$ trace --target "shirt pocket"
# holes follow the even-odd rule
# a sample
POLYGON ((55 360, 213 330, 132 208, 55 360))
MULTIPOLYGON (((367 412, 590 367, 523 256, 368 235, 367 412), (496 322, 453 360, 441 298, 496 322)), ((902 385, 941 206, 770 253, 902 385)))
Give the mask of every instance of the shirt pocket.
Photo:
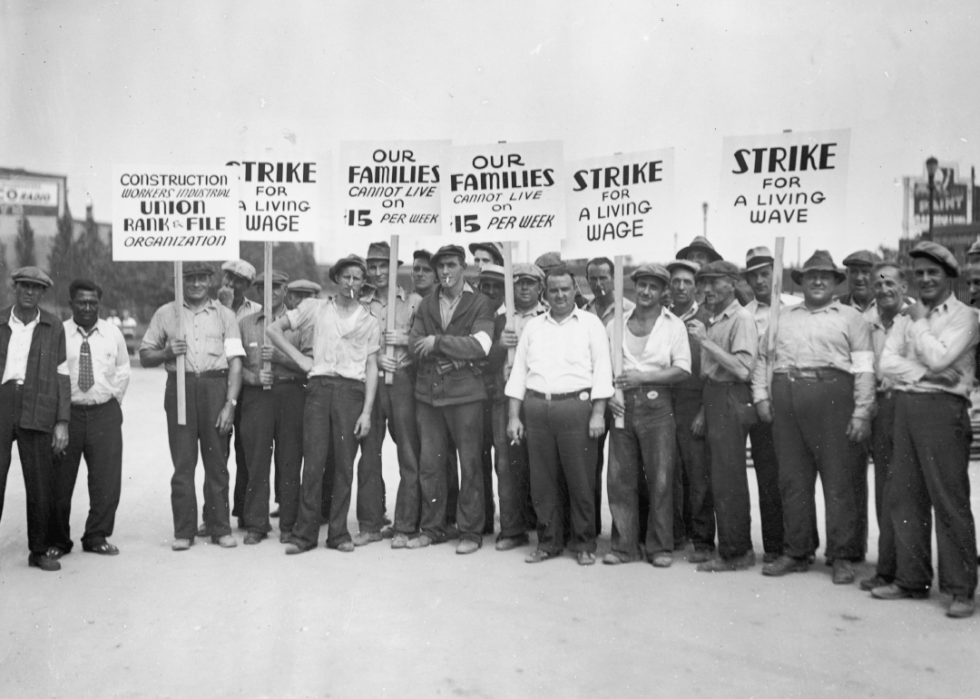
POLYGON ((223 338, 219 335, 209 335, 206 337, 205 348, 207 354, 213 356, 222 356, 224 353, 224 343, 223 338))

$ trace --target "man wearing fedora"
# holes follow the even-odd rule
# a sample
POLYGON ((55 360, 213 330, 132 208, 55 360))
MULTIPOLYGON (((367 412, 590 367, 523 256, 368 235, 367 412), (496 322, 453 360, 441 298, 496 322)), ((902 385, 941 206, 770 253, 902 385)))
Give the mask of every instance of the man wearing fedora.
MULTIPOLYGON (((701 411, 704 382, 701 376, 701 344, 693 335, 688 333, 691 362, 691 375, 673 387, 673 405, 676 434, 676 456, 673 480, 673 507, 674 511, 673 532, 676 549, 683 549, 689 539, 695 548, 687 557, 690 563, 704 563, 712 557, 715 547, 715 521, 711 490, 710 464, 702 424, 695 430, 695 420, 701 411)), ((695 319, 705 326, 712 315, 709 310, 696 300, 696 275, 701 267, 699 263, 688 260, 675 260, 666 266, 671 276, 670 285, 672 304, 670 311, 684 323, 695 319)))
POLYGON ((17 441, 25 483, 29 553, 28 566, 51 572, 59 570, 61 550, 51 546, 54 533, 51 529, 55 503, 53 457, 61 455, 68 445, 68 427, 71 410, 71 389, 63 325, 57 317, 39 308, 39 302, 52 283, 48 275, 36 267, 30 266, 14 270, 11 275, 15 299, 14 304, 0 311, 0 370, 3 376, 0 389, 0 516, 2 516, 5 487, 10 464, 13 441, 17 441))
POLYGON ((419 365, 415 388, 417 419, 421 443, 420 475, 422 499, 420 536, 409 541, 408 548, 418 548, 446 541, 447 459, 451 439, 458 452, 461 475, 456 517, 460 540, 456 550, 459 555, 473 553, 481 547, 485 518, 481 459, 483 406, 487 394, 479 361, 485 360, 492 344, 493 310, 487 297, 476 292, 464 278, 466 266, 464 249, 456 245, 446 245, 430 258, 440 283, 417 307, 410 334, 409 349, 419 365))
POLYGON ((826 558, 833 566, 833 584, 851 584, 854 580, 853 562, 864 559, 866 542, 862 535, 854 476, 866 459, 862 443, 868 438, 874 407, 874 354, 869 326, 859 311, 834 300, 832 291, 846 276, 836 268, 829 253, 818 249, 800 270, 792 270, 793 281, 803 286, 804 304, 781 309, 772 355, 764 341, 753 384, 758 413, 763 421, 772 423, 778 463, 784 522, 783 555, 763 568, 763 575, 774 576, 807 571, 817 537, 814 488, 817 474, 821 478, 826 506, 826 558), (772 387, 767 382, 768 364, 772 366, 772 387))
POLYGON ((959 265, 949 249, 930 241, 918 243, 910 253, 920 302, 908 308, 908 322, 888 335, 880 362, 882 374, 894 382, 896 393, 893 459, 885 488, 885 501, 895 530, 897 569, 893 584, 872 589, 871 595, 882 600, 928 597, 933 578, 931 547, 931 516, 934 509, 939 558, 939 589, 952 597, 946 616, 963 619, 974 614, 977 579, 977 549, 975 524, 971 509, 968 468, 971 437, 969 393, 974 382, 975 354, 980 335, 976 313, 951 294, 952 279, 959 275, 959 265))
MULTIPOLYGON (((753 465, 758 485, 760 514, 764 553, 764 562, 768 563, 776 560, 782 553, 784 535, 782 506, 779 488, 779 471, 773 438, 771 422, 760 421, 749 429, 753 465)), ((748 250, 746 257, 746 266, 743 276, 754 294, 754 299, 745 306, 755 320, 760 340, 766 337, 766 332, 769 326, 773 289, 774 259, 768 247, 760 246, 748 250)), ((789 294, 779 293, 779 303, 781 307, 792 307, 801 303, 801 298, 789 294)))
POLYGON ((750 384, 758 350, 758 335, 754 320, 735 298, 735 287, 740 278, 739 267, 725 260, 705 264, 697 274, 697 280, 705 285, 705 300, 713 314, 706 325, 696 320, 687 321, 688 332, 701 343, 701 374, 705 381, 701 413, 695 419, 695 430, 706 434, 711 467, 712 493, 718 531, 718 556, 699 565, 697 571, 714 572, 742 570, 755 565, 751 536, 750 506, 746 468, 745 442, 747 429, 756 421, 751 402, 750 384))
POLYGON ((209 263, 190 262, 183 265, 184 306, 179 310, 174 302, 167 303, 156 311, 143 338, 140 350, 140 363, 145 367, 165 366, 167 373, 165 400, 169 440, 174 473, 171 483, 171 499, 174 521, 173 551, 189 550, 196 536, 211 536, 213 542, 226 549, 238 545, 230 529, 228 494, 229 478, 227 466, 229 439, 240 390, 242 359, 245 355, 238 324, 232 310, 209 298, 208 292, 214 269, 209 263), (186 406, 186 425, 178 425, 176 357, 185 356, 186 406), (199 450, 205 471, 203 527, 197 528, 196 498, 194 479, 199 450), (184 339, 177 339, 178 313, 182 316, 184 339))
MULTIPOLYGON (((660 300, 669 283, 670 275, 660 264, 644 264, 630 274, 636 289, 636 307, 625 313, 622 342, 623 373, 614 379, 614 386, 623 390, 623 399, 609 398, 610 413, 624 420, 624 428, 612 427, 608 488, 609 501, 614 525, 611 550, 602 560, 607 564, 617 564, 641 559, 644 554, 655 567, 671 566, 674 546, 672 498, 675 444, 675 430, 672 405, 672 388, 690 375, 691 365, 690 349, 685 323, 661 306, 660 300), (641 479, 645 483, 649 501, 646 527, 641 526, 638 483, 641 479), (639 535, 645 528, 645 546, 641 546, 639 535)), ((611 325, 606 327, 612 344, 614 330, 611 325)))
MULTIPOLYGON (((377 320, 359 300, 366 273, 366 263, 359 256, 351 255, 337 261, 330 270, 330 279, 340 288, 333 299, 307 299, 296 309, 286 313, 269 326, 268 335, 274 346, 290 358, 307 376, 303 423, 303 462, 299 511, 287 554, 298 554, 315 548, 323 519, 322 506, 325 479, 331 483, 327 547, 344 552, 355 551, 347 525, 357 444, 369 434, 377 381, 377 360, 381 331, 377 320), (313 357, 305 356, 285 335, 287 330, 302 331, 313 328, 313 357), (328 468, 328 453, 332 455, 328 468)), ((359 490, 357 512, 361 532, 380 530, 382 517, 380 484, 367 483, 359 490)))
MULTIPOLYGON (((387 332, 390 260, 390 247, 386 241, 370 244, 366 258, 368 278, 377 290, 363 301, 382 329, 381 349, 378 354, 379 376, 372 417, 372 429, 362 443, 362 454, 358 469, 359 489, 371 483, 384 485, 382 477, 382 448, 387 430, 396 444, 399 470, 399 484, 396 497, 392 548, 405 548, 409 539, 417 533, 420 501, 419 468, 420 443, 416 421, 413 372, 413 360, 408 350, 409 335, 412 318, 422 297, 401 287, 396 288, 394 311, 394 329, 387 332), (393 383, 387 384, 385 378, 390 373, 393 383), (387 346, 392 348, 391 357, 386 350, 387 346)), ((354 545, 363 545, 380 539, 380 526, 376 530, 375 521, 354 537, 354 545)), ((382 491, 382 514, 384 518, 384 495, 382 491)))

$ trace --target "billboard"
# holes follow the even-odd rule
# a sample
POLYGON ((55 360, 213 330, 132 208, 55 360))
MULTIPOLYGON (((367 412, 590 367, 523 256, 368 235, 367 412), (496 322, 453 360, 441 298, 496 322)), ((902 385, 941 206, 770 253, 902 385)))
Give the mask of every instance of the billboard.
POLYGON ((22 215, 35 216, 58 216, 60 209, 60 193, 63 179, 55 178, 47 178, 4 173, 0 172, 0 215, 18 216, 22 215))

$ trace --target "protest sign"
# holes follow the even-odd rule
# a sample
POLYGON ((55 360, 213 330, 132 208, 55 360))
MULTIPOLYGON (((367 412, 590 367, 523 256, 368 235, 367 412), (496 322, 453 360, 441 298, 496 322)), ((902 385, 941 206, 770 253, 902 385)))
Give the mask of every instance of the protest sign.
POLYGON ((839 234, 845 223, 845 215, 850 129, 820 132, 791 132, 758 136, 728 137, 724 139, 719 211, 721 219, 720 228, 725 236, 756 240, 780 236, 819 236, 839 234))
POLYGON ((313 157, 295 160, 291 153, 288 159, 263 158, 231 160, 226 164, 237 171, 239 186, 239 203, 241 240, 269 242, 318 242, 321 218, 320 193, 326 173, 325 164, 313 157))
POLYGON ((568 163, 565 190, 567 218, 567 234, 562 243, 563 258, 573 259, 625 254, 653 257, 657 248, 668 249, 674 233, 673 206, 674 167, 673 148, 639 153, 621 154, 568 163))

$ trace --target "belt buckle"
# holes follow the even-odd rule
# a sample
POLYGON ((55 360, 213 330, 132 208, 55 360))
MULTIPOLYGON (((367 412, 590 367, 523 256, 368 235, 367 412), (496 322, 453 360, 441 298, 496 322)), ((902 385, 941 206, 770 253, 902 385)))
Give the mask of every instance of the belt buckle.
POLYGON ((546 401, 551 401, 552 399, 552 395, 550 391, 546 391, 542 393, 544 393, 544 397, 546 401))

